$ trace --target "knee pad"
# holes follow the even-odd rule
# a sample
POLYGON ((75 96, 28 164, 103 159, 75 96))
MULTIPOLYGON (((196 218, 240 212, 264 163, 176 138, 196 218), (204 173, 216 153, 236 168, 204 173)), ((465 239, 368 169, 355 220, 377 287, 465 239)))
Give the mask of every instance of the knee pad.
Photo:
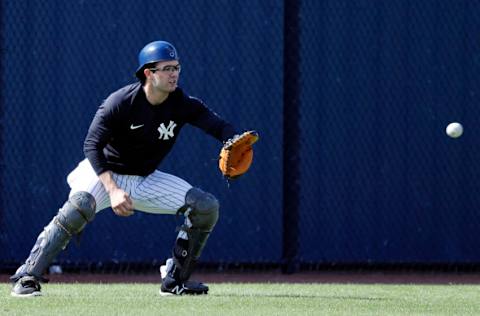
POLYGON ((219 214, 219 202, 212 194, 205 192, 198 188, 192 188, 187 192, 185 200, 188 211, 185 215, 189 218, 191 224, 190 228, 204 232, 211 232, 215 225, 218 220, 219 214))
POLYGON ((88 222, 94 221, 96 207, 96 203, 94 197, 88 192, 81 191, 73 194, 67 201, 59 211, 56 217, 58 225, 67 231, 70 235, 74 235, 80 233, 88 222))

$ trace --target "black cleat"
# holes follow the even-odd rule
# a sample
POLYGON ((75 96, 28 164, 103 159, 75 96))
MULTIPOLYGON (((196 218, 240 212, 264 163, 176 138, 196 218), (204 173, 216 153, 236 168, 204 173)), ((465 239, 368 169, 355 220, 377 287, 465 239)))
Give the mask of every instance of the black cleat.
POLYGON ((16 297, 33 297, 42 295, 41 291, 41 287, 39 281, 35 277, 26 275, 22 277, 17 281, 15 283, 12 288, 11 292, 11 296, 16 297))
POLYGON ((178 295, 197 295, 208 294, 209 287, 204 284, 200 282, 192 281, 183 281, 185 282, 177 281, 173 276, 176 268, 174 264, 172 259, 168 259, 165 266, 161 266, 160 270, 162 278, 162 284, 159 292, 161 296, 178 295))
POLYGON ((199 295, 208 294, 208 290, 209 290, 208 286, 207 286, 202 283, 193 281, 179 282, 173 282, 167 285, 163 280, 162 284, 159 292, 161 296, 178 295, 199 295))

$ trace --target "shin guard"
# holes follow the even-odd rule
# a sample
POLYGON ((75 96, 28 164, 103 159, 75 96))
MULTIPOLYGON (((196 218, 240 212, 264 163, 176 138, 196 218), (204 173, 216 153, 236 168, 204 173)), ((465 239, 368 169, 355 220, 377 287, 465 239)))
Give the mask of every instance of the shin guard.
POLYGON ((175 279, 182 281, 188 280, 205 246, 209 236, 215 225, 219 216, 219 204, 217 199, 212 195, 197 188, 191 188, 186 195, 186 205, 178 211, 184 214, 185 218, 185 224, 181 226, 175 245, 173 252, 174 262, 176 266, 176 272, 175 279))
POLYGON ((87 223, 93 220, 95 215, 96 205, 94 197, 87 192, 77 192, 71 196, 48 225, 44 229, 38 237, 26 261, 16 272, 10 279, 14 282, 26 275, 33 276, 40 280, 43 280, 42 275, 61 250, 65 249, 73 235, 78 235, 84 228, 87 223))

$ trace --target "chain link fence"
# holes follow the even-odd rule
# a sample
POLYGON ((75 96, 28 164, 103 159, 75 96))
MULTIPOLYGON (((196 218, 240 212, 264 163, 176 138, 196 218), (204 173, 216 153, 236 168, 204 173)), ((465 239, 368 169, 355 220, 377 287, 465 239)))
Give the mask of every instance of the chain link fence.
MULTIPOLYGON (((203 256, 203 262, 274 262, 278 260, 281 246, 280 218, 273 216, 271 222, 262 220, 269 211, 281 213, 281 158, 282 64, 282 5, 275 2, 250 1, 226 5, 226 1, 178 1, 162 2, 140 1, 8 1, 4 4, 3 21, 3 73, 1 182, 2 194, 1 217, 0 261, 17 263, 25 259, 38 234, 62 205, 68 194, 66 176, 83 157, 82 146, 89 124, 102 100, 119 87, 135 81, 133 74, 137 66, 137 52, 148 42, 160 39, 171 41, 177 47, 183 67, 180 84, 185 91, 204 100, 211 108, 240 129, 256 128, 266 141, 256 152, 256 160, 251 172, 240 181, 228 185, 217 170, 217 159, 221 144, 192 127, 183 129, 176 147, 160 168, 216 195, 222 203, 222 216, 203 256), (268 152, 281 153, 271 160, 262 158, 268 152), (268 174, 261 171, 268 168, 278 171, 268 174)), ((156 216, 139 212, 127 220, 115 216, 106 209, 86 229, 78 248, 72 243, 57 259, 67 265, 104 265, 109 263, 156 264, 170 255, 179 221, 170 216, 156 216)))
MULTIPOLYGON (((83 157, 82 146, 89 124, 99 104, 114 90, 133 81, 138 51, 148 42, 162 38, 173 43, 179 52, 182 65, 180 84, 185 91, 204 100, 216 112, 242 130, 254 128, 261 134, 251 172, 228 186, 217 171, 216 161, 220 143, 192 127, 185 127, 173 152, 159 168, 217 195, 221 203, 221 218, 201 259, 206 264, 226 266, 249 264, 258 266, 284 263, 286 258, 296 265, 321 266, 379 264, 477 264, 480 260, 476 235, 479 226, 477 190, 480 155, 478 146, 479 48, 480 7, 469 1, 310 1, 204 1, 53 0, 43 1, 1 1, 2 24, 0 129, 0 266, 15 266, 26 258, 39 232, 53 217, 68 195, 66 176, 83 157), (444 128, 451 121, 461 121, 467 129, 464 136, 455 140, 445 137, 444 128), (287 33, 292 22, 298 23, 298 31, 287 33), (298 56, 296 67, 288 67, 292 56, 298 56)), ((110 265, 150 266, 159 264, 169 256, 178 222, 174 217, 138 213, 126 220, 105 209, 86 229, 79 246, 71 245, 57 259, 62 265, 101 268, 110 265)))
POLYGON ((476 196, 479 150, 478 142, 479 92, 479 6, 467 1, 302 1, 301 54, 302 65, 301 122, 302 130, 301 143, 300 256, 302 262, 330 264, 408 264, 415 266, 434 264, 452 265, 479 263, 477 232, 479 225, 478 210, 479 200, 476 196), (461 139, 450 139, 445 134, 445 127, 452 121, 460 121, 468 128, 461 139))

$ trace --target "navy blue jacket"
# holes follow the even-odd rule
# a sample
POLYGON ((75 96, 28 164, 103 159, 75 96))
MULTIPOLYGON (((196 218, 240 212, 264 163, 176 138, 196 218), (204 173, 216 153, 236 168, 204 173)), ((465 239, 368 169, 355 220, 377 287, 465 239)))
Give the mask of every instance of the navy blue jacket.
POLYGON ((162 104, 153 106, 148 101, 140 83, 135 83, 124 87, 111 94, 102 104, 97 111, 88 131, 84 144, 84 151, 97 175, 109 170, 121 174, 138 175, 145 176, 153 172, 172 148, 183 126, 187 123, 200 128, 220 141, 224 141, 236 134, 233 126, 222 119, 212 111, 200 100, 187 95, 179 88, 172 92, 162 104))

